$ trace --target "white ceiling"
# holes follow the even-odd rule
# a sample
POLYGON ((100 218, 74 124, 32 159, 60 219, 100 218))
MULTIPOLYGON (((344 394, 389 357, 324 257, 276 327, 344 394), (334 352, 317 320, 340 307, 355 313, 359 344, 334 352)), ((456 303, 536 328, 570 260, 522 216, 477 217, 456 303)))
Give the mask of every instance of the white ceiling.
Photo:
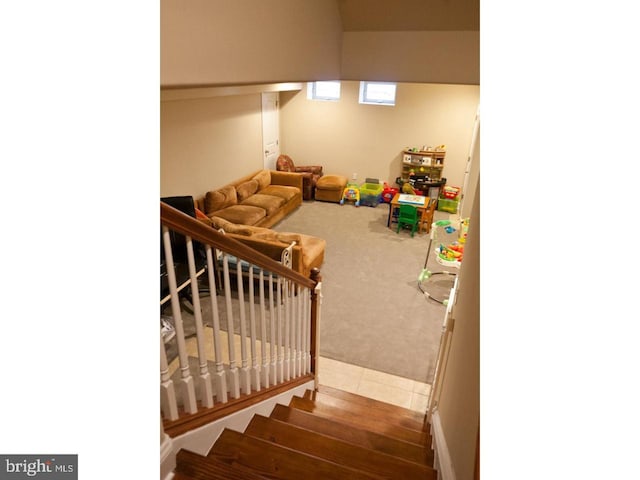
POLYGON ((394 31, 454 30, 479 31, 480 19, 480 11, 479 0, 338 0, 339 7, 344 31, 394 31))

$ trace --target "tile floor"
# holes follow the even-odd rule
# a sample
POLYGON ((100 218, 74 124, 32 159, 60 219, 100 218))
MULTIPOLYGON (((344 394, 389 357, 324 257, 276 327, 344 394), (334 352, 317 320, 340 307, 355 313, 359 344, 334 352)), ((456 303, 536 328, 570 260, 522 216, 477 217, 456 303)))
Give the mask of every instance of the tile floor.
MULTIPOLYGON (((319 364, 319 384, 331 387, 424 413, 426 410, 431 386, 428 384, 370 369, 337 361, 326 357, 320 357, 319 364)), ((213 360, 213 336, 211 327, 205 327, 205 342, 204 347, 208 358, 213 360)), ((196 337, 192 337, 186 340, 187 353, 191 356, 198 356, 196 337)), ((221 331, 221 342, 223 362, 228 364, 228 352, 226 332, 221 331)), ((239 335, 234 335, 236 356, 240 357, 241 343, 239 335)), ((179 367, 177 357, 169 366, 169 371, 172 375, 179 367)), ((261 346, 259 340, 256 345, 257 358, 261 358, 261 346)))
POLYGON ((431 386, 427 384, 354 365, 341 362, 324 357, 320 357, 319 366, 319 384, 325 385, 420 412, 426 412, 427 404, 431 386))

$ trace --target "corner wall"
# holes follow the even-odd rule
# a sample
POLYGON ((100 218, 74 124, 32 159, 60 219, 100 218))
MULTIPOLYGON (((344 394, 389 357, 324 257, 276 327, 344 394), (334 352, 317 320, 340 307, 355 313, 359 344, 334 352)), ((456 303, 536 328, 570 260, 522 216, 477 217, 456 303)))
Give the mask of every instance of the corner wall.
POLYGON ((480 274, 480 186, 478 186, 474 198, 464 259, 458 280, 459 288, 456 302, 452 309, 452 313, 455 323, 438 408, 442 430, 456 479, 472 479, 476 463, 476 446, 480 421, 480 274))
POLYGON ((166 87, 207 85, 233 85, 332 79, 340 77, 340 67, 342 32, 339 12, 336 0, 318 0, 302 2, 298 0, 188 0, 161 0, 161 51, 161 86, 166 87))
POLYGON ((462 186, 479 100, 479 85, 447 85, 398 83, 396 106, 364 105, 358 103, 359 81, 341 81, 341 98, 338 102, 314 101, 306 99, 306 86, 301 92, 282 92, 280 117, 281 133, 281 152, 290 155, 298 165, 323 165, 325 174, 340 174, 349 178, 356 172, 360 183, 367 177, 372 177, 396 187, 395 180, 401 173, 402 150, 407 147, 445 144, 447 148, 444 175, 451 185, 462 186))
POLYGON ((160 196, 191 195, 196 198, 202 196, 208 191, 222 186, 242 176, 263 168, 262 137, 261 96, 260 93, 166 101, 161 102, 160 118, 161 128, 160 196))
POLYGON ((343 37, 341 78, 351 80, 367 80, 432 83, 480 85, 480 38, 479 31, 413 31, 411 32, 344 32, 343 37))

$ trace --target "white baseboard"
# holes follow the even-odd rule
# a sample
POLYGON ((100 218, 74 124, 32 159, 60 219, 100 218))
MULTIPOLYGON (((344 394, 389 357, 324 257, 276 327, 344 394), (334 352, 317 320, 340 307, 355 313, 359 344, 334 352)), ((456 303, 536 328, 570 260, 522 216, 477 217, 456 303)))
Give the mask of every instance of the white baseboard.
POLYGON ((314 390, 314 382, 310 381, 293 389, 254 405, 245 409, 186 433, 173 439, 173 457, 181 448, 202 455, 207 455, 209 451, 224 429, 228 428, 242 433, 255 414, 269 416, 276 404, 288 405, 293 396, 302 396, 307 389, 314 390))
POLYGON ((456 477, 449 451, 447 445, 438 410, 436 409, 432 416, 431 422, 434 450, 434 468, 436 468, 438 472, 438 480, 456 480, 456 477))
POLYGON ((166 480, 170 480, 173 478, 176 465, 176 454, 173 447, 173 441, 169 436, 165 434, 160 446, 160 479, 166 480))

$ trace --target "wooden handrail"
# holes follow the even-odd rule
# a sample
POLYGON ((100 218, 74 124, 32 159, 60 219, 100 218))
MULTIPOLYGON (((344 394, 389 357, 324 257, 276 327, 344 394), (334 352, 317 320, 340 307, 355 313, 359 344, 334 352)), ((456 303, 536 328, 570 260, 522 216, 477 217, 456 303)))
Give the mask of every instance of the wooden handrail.
POLYGON ((232 238, 228 237, 209 226, 161 201, 161 223, 172 230, 190 237, 194 240, 217 248, 240 259, 250 259, 251 263, 275 274, 286 278, 300 285, 311 289, 315 288, 316 282, 287 267, 263 254, 232 238))

